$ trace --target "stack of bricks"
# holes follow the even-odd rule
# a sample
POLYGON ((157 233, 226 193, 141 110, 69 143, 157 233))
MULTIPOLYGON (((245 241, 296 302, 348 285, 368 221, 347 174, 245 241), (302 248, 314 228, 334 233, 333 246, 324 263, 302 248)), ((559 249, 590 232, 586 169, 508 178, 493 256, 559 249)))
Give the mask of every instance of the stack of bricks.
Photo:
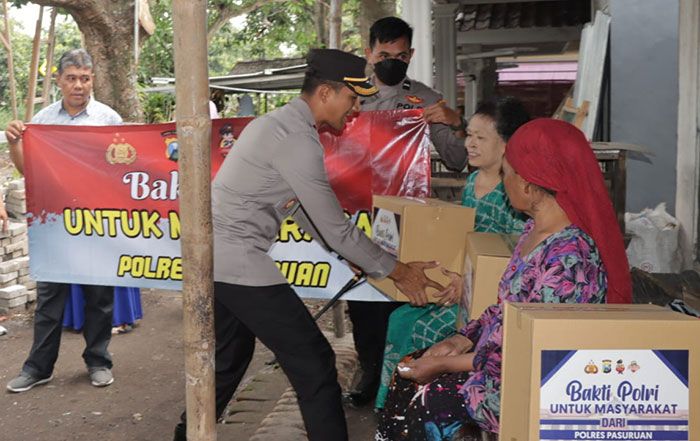
POLYGON ((26 200, 24 179, 17 179, 8 183, 5 192, 5 207, 8 214, 11 218, 24 221, 26 212, 26 200))
POLYGON ((29 264, 27 226, 25 222, 26 203, 24 187, 24 181, 21 179, 10 182, 5 190, 6 209, 11 218, 18 219, 10 222, 7 231, 0 231, 0 314, 6 314, 11 310, 24 309, 25 305, 36 300, 36 282, 29 277, 29 264))

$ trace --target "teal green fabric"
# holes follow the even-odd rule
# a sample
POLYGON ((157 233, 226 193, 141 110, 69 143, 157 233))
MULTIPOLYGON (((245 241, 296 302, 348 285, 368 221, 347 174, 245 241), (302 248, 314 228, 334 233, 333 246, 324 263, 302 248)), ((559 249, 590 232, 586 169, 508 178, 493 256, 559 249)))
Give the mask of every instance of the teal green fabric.
POLYGON ((505 192, 503 182, 501 182, 489 193, 480 198, 476 198, 474 189, 476 177, 479 171, 475 171, 468 176, 462 198, 462 205, 467 207, 476 208, 475 225, 475 231, 482 232, 514 234, 518 234, 522 233, 525 223, 526 217, 516 211, 512 208, 505 192))
MULTIPOLYGON (((406 355, 431 346, 456 332, 456 323, 458 311, 458 305, 447 307, 431 304, 424 307, 416 307, 406 304, 396 309, 390 316, 381 376, 381 382, 374 407, 383 408, 394 369, 400 360, 406 355)), ((502 181, 494 190, 480 198, 476 198, 474 191, 474 183, 478 170, 468 176, 462 199, 462 205, 476 209, 475 217, 475 231, 511 234, 521 234, 525 225, 525 217, 513 210, 507 198, 502 181)))

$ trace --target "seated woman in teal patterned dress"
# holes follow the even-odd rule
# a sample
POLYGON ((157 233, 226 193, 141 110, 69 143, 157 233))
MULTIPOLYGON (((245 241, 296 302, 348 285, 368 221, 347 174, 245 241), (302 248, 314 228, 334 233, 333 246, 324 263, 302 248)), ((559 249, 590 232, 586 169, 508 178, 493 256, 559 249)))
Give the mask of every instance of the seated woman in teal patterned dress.
MULTIPOLYGON (((529 115, 520 101, 511 97, 506 97, 482 103, 470 119, 465 144, 468 154, 469 165, 477 169, 468 176, 462 199, 462 205, 476 209, 475 231, 511 234, 519 234, 523 231, 525 217, 511 208, 505 193, 501 176, 501 166, 506 144, 516 129, 529 120, 529 115)), ((381 380, 375 404, 375 408, 383 408, 392 374, 397 364, 404 356, 417 350, 425 348, 455 333, 458 307, 456 299, 451 296, 443 299, 443 303, 416 307, 407 304, 398 308, 391 314, 388 326, 385 350, 382 368, 381 380)))
POLYGON ((621 233, 598 164, 584 135, 572 125, 562 121, 539 119, 523 125, 508 142, 503 167, 505 189, 513 207, 528 214, 532 219, 528 221, 499 285, 499 303, 486 309, 478 319, 470 321, 460 332, 427 349, 410 354, 397 367, 375 437, 375 441, 448 441, 466 424, 477 424, 482 430, 498 433, 499 422, 503 302, 598 303, 629 303, 631 299, 631 281, 621 233))

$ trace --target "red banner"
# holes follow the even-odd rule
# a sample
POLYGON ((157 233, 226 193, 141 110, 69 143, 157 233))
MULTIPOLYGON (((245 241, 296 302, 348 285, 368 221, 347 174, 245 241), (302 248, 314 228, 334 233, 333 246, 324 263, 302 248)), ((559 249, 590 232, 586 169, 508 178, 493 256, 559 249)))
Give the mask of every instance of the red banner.
MULTIPOLYGON (((179 186, 178 160, 179 150, 174 123, 157 125, 89 126, 29 125, 24 136, 24 147, 32 276, 37 280, 112 285, 169 288, 179 288, 181 269, 179 242, 178 190, 179 186)), ((329 179, 343 207, 354 217, 370 211, 372 194, 394 194, 420 197, 428 195, 430 170, 427 126, 422 120, 419 110, 362 113, 352 120, 341 134, 321 133, 329 179)), ((216 119, 212 123, 211 159, 213 177, 228 153, 235 149, 235 141, 251 118, 216 119)), ((283 261, 309 261, 308 243, 294 240, 274 245, 272 256, 283 261)), ((325 286, 311 287, 306 296, 325 297, 333 294, 336 275, 332 274, 325 286)))

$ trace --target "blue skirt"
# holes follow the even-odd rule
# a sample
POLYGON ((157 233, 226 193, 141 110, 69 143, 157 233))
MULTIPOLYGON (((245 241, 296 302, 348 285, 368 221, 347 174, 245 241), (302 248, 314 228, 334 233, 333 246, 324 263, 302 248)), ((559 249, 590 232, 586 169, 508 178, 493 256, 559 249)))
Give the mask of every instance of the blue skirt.
MULTIPOLYGON (((139 319, 143 317, 140 292, 140 288, 114 287, 114 307, 112 325, 117 326, 125 324, 133 325, 139 319)), ((82 329, 84 322, 84 313, 85 303, 83 291, 81 285, 71 284, 71 291, 66 301, 66 305, 64 311, 63 326, 75 329, 77 331, 82 329)))

